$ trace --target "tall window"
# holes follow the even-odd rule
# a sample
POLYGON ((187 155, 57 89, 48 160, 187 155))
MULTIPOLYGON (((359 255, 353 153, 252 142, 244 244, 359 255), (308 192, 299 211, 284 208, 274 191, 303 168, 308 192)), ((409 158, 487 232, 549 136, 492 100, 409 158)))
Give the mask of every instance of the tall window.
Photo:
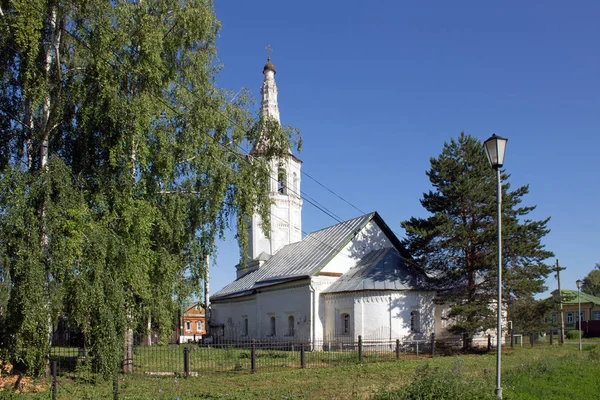
POLYGON ((291 314, 288 318, 288 336, 294 336, 294 316, 291 316, 291 314))
POLYGON ((278 192, 281 194, 287 194, 287 179, 286 172, 282 165, 280 165, 278 169, 278 192))
POLYGON ((186 321, 185 324, 185 330, 187 331, 191 331, 191 321, 186 321))
POLYGON ((196 326, 196 331, 198 332, 202 332, 203 330, 203 325, 202 321, 197 321, 196 326))
POLYGON ((557 313, 555 312, 554 311, 551 315, 551 319, 552 323, 556 323, 557 321, 557 313))
POLYGON ((420 332, 420 316, 418 311, 412 311, 410 314, 410 328, 412 332, 420 332))
POLYGON ((348 313, 344 313, 342 314, 341 315, 341 333, 345 335, 350 334, 350 316, 348 313))
POLYGON ((275 316, 272 316, 270 319, 270 335, 272 336, 276 336, 276 321, 275 316))
POLYGON ((294 172, 293 175, 293 189, 296 193, 293 194, 297 196, 298 198, 299 196, 299 186, 298 177, 296 172, 294 172))
POLYGON ((581 311, 581 312, 578 316, 577 314, 579 313, 576 313, 577 317, 577 321, 585 321, 585 311, 581 311))
POLYGON ((244 336, 248 336, 248 330, 249 332, 248 325, 248 318, 244 318, 243 323, 243 334, 244 336))
POLYGON ((569 324, 573 324, 573 312, 567 312, 566 315, 566 323, 569 324))

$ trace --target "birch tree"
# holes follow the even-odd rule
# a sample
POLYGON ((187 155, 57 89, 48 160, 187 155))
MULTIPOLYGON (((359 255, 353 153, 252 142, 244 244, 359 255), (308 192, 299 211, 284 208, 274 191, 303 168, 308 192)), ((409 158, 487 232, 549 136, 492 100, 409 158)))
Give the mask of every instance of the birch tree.
POLYGON ((250 97, 243 91, 235 96, 216 87, 215 78, 219 70, 215 42, 220 26, 210 0, 182 1, 175 0, 121 1, 14 0, 1 2, 0 109, 1 148, 0 153, 0 251, 3 279, 10 289, 2 317, 8 329, 1 345, 15 362, 31 373, 42 373, 47 367, 52 327, 58 317, 67 318, 70 325, 83 333, 93 368, 108 376, 121 367, 130 370, 132 332, 146 330, 149 317, 164 339, 170 334, 182 277, 201 277, 204 257, 215 252, 215 238, 235 228, 243 255, 247 246, 247 219, 255 210, 268 222, 268 158, 248 158, 239 149, 267 133, 273 156, 288 150, 293 130, 265 124, 252 118, 250 97))

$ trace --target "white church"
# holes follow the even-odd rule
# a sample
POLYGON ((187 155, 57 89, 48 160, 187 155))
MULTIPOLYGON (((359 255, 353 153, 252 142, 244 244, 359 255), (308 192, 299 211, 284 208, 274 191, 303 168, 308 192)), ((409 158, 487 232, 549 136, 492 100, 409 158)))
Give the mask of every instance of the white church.
MULTIPOLYGON (((271 208, 271 235, 264 235, 259 216, 253 216, 249 234, 248 261, 245 266, 238 265, 236 279, 211 297, 211 326, 219 327, 212 333, 233 340, 243 340, 251 338, 285 341, 310 341, 314 343, 356 339, 360 334, 363 339, 425 340, 434 332, 438 337, 448 335, 442 307, 433 304, 435 292, 429 285, 427 276, 411 262, 410 257, 396 236, 376 212, 361 216, 309 234, 302 239, 301 161, 291 153, 283 159, 272 161, 271 208)), ((261 112, 263 117, 280 121, 275 78, 275 68, 269 59, 263 70, 264 78, 261 90, 261 112)))

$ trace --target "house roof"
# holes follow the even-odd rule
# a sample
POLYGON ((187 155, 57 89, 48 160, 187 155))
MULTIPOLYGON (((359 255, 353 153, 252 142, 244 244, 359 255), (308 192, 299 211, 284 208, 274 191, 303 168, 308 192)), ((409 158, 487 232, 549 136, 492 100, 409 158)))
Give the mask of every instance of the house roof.
POLYGON ((427 289, 427 277, 405 260, 395 248, 386 248, 372 251, 363 257, 356 266, 352 268, 341 277, 322 293, 335 293, 352 291, 373 290, 404 290, 427 289))
MULTIPOLYGON (((571 304, 578 305, 578 290, 561 289, 562 301, 563 304, 571 304)), ((600 297, 593 296, 583 292, 580 292, 580 303, 590 303, 596 305, 600 305, 600 297)), ((557 291, 554 291, 553 294, 555 296, 557 295, 557 291)))
POLYGON ((397 238, 377 213, 374 212, 316 231, 306 236, 302 241, 290 244, 285 246, 269 259, 258 269, 245 275, 226 286, 211 297, 212 300, 216 300, 253 294, 257 289, 282 283, 308 278, 322 269, 339 251, 343 249, 357 233, 373 219, 399 251, 408 255, 397 238))
POLYGON ((185 304, 185 308, 184 315, 192 314, 197 315, 204 315, 205 312, 203 304, 199 303, 190 303, 186 305, 185 304))

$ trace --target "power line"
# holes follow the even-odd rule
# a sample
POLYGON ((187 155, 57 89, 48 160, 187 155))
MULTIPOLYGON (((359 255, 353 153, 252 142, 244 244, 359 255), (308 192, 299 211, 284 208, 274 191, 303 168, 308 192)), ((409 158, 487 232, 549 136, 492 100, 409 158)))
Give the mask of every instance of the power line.
POLYGON ((367 213, 360 209, 350 202, 320 182, 318 180, 307 173, 303 171, 301 171, 302 173, 322 187, 324 188, 332 194, 334 195, 358 211, 362 214, 366 214, 367 213))
MULTIPOLYGON (((304 200, 340 224, 344 222, 340 217, 306 193, 302 195, 287 185, 287 190, 304 200)), ((247 151, 238 144, 233 145, 241 151, 241 153, 235 151, 221 143, 217 139, 206 132, 201 132, 216 143, 221 148, 246 162, 248 155, 244 152, 247 151)), ((362 214, 366 213, 344 198, 304 171, 300 172, 309 178, 338 198, 358 211, 362 214)), ((170 104, 160 97, 149 91, 149 94, 185 121, 186 118, 170 104)), ((64 27, 60 27, 60 29, 90 51, 93 52, 91 46, 82 39, 64 27)), ((111 53, 115 56, 115 60, 125 69, 125 71, 131 73, 132 69, 123 64, 116 52, 111 49, 111 53)), ((219 113, 223 116, 228 119, 230 123, 246 129, 236 121, 232 119, 220 109, 213 110, 219 113)), ((188 87, 175 80, 176 85, 186 90, 197 99, 200 100, 195 92, 188 87)), ((1 110, 13 120, 21 125, 28 130, 32 129, 21 122, 19 119, 15 118, 5 111, 1 110)), ((114 69, 118 70, 119 68, 108 60, 100 56, 101 60, 114 69)), ((314 239, 333 250, 337 250, 329 245, 315 238, 314 239)), ((271 179, 277 182, 279 181, 269 173, 271 179)), ((284 221, 284 219, 276 215, 272 214, 272 216, 284 221)), ((303 230, 301 232, 306 236, 310 235, 303 230)), ((224 165, 228 168, 235 171, 231 166, 224 165)), ((92 77, 97 83, 101 83, 96 78, 92 77)), ((44 13, 39 8, 38 8, 39 13, 44 13)), ((254 119, 254 124, 258 121, 254 119)), ((102 26, 100 27, 108 29, 102 26)))
MULTIPOLYGON (((293 193, 304 200, 331 218, 338 222, 342 222, 342 218, 310 196, 305 192, 302 196, 294 190, 288 187, 293 193)), ((356 210, 362 214, 367 214, 365 212, 306 172, 301 170, 301 173, 356 210)), ((246 150, 238 144, 233 145, 242 152, 241 154, 224 145, 208 133, 204 132, 202 133, 211 138, 217 145, 226 150, 239 157, 247 158, 246 150)), ((60 27, 61 30, 81 44, 90 51, 94 50, 83 40, 64 27, 60 27)), ((169 104, 165 102, 163 98, 157 96, 150 91, 150 95, 158 100, 172 111, 182 117, 182 115, 169 104)), ((231 124, 236 125, 243 129, 247 128, 243 126, 219 109, 215 109, 215 111, 229 120, 231 124)), ((114 50, 110 50, 115 57, 115 60, 131 74, 132 70, 127 68, 120 59, 119 55, 114 50)), ((175 81, 176 85, 184 89, 197 99, 198 95, 187 86, 175 81)), ((101 57, 103 61, 113 68, 119 69, 107 59, 101 57)), ((100 28, 110 33, 107 27, 100 25, 100 28)), ((34 5, 40 14, 44 12, 34 5)), ((270 178, 276 181, 278 180, 270 174, 270 178)), ((170 33, 174 27, 172 27, 169 32, 170 33)), ((256 119, 252 122, 257 123, 256 119)))

